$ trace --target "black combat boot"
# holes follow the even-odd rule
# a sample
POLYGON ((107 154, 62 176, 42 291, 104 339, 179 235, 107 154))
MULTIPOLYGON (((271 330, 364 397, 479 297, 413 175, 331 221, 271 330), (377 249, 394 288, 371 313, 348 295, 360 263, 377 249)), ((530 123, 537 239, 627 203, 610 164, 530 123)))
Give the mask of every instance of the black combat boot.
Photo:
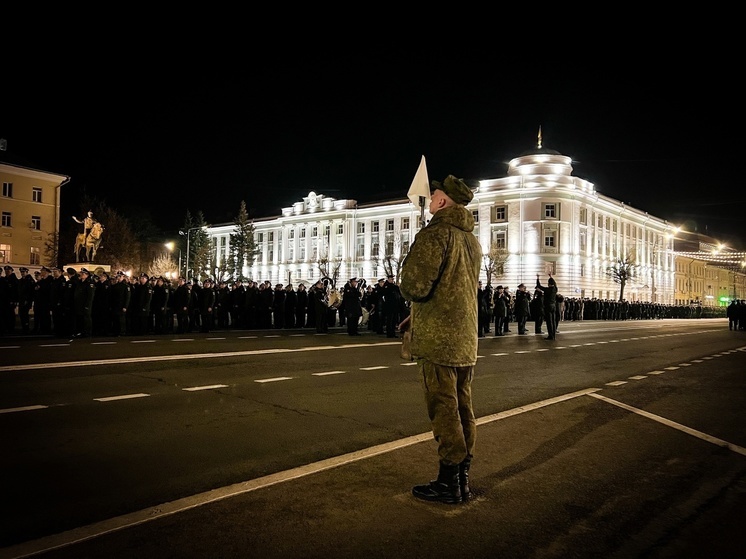
POLYGON ((469 485, 469 471, 471 463, 471 457, 467 457, 466 459, 459 464, 459 480, 462 499, 464 501, 469 500, 472 496, 469 485))
POLYGON ((413 495, 418 498, 424 500, 449 504, 459 504, 462 500, 461 490, 459 482, 459 465, 450 466, 440 463, 440 468, 437 480, 432 481, 426 485, 415 486, 412 491, 413 495))

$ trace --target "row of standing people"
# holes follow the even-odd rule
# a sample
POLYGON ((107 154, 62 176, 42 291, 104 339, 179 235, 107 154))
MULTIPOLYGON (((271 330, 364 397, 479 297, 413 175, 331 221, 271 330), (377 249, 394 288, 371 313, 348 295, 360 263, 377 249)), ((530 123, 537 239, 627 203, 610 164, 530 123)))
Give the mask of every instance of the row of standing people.
POLYGON ((347 281, 339 305, 329 303, 330 290, 321 281, 307 290, 302 282, 296 289, 291 284, 271 286, 270 282, 215 282, 210 279, 195 283, 179 277, 175 285, 164 277, 150 277, 145 273, 131 277, 122 272, 95 274, 84 268, 78 273, 73 267, 66 270, 42 268, 38 278, 33 279, 23 267, 20 280, 13 273, 12 268, 6 267, 4 276, 0 276, 0 302, 3 310, 1 335, 14 334, 17 309, 23 333, 53 334, 59 337, 77 337, 200 332, 229 328, 316 328, 323 331, 337 324, 356 330, 360 323, 377 332, 392 337, 396 337, 396 327, 406 312, 406 306, 392 277, 379 280, 377 284, 366 289, 357 289, 357 278, 347 281), (318 312, 314 299, 325 305, 323 311, 318 312), (359 302, 360 312, 356 311, 355 301, 359 302), (350 299, 352 291, 360 296, 350 299), (348 319, 352 312, 354 320, 348 319))

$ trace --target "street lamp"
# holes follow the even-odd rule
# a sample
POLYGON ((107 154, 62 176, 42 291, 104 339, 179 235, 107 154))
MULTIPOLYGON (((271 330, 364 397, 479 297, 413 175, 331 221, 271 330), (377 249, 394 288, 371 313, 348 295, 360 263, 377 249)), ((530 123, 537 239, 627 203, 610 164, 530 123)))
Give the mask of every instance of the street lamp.
MULTIPOLYGON (((172 253, 173 251, 176 247, 174 242, 170 240, 170 242, 165 243, 165 247, 172 253)), ((178 248, 179 252, 178 267, 179 275, 181 271, 181 266, 182 252, 180 248, 178 248)))
POLYGON ((186 232, 182 230, 179 230, 179 235, 186 236, 187 240, 186 255, 186 279, 189 280, 190 271, 189 267, 190 249, 190 240, 191 232, 198 229, 203 229, 203 226, 197 226, 195 227, 189 228, 186 232))

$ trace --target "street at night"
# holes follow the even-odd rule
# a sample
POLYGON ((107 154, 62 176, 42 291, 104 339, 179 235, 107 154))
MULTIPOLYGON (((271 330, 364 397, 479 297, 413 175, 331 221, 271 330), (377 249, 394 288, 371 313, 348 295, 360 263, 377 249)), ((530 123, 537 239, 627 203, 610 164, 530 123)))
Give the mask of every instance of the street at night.
POLYGON ((0 340, 0 418, 3 454, 3 518, 0 557, 88 558, 307 557, 582 557, 742 557, 743 512, 746 501, 745 335, 729 329, 726 319, 561 322, 556 341, 537 335, 481 338, 473 390, 479 429, 472 474, 473 500, 461 505, 428 504, 412 497, 411 488, 436 476, 437 462, 416 365, 399 358, 399 342, 367 331, 354 340, 338 327, 321 336, 310 330, 226 330, 200 334, 77 339, 18 337, 0 340))

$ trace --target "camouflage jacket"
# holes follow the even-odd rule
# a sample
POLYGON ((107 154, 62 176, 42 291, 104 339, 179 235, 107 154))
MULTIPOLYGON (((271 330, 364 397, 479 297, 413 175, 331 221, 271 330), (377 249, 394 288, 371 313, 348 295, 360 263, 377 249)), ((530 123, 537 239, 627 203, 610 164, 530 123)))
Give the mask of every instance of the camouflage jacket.
POLYGON ((449 206, 438 211, 425 228, 418 232, 400 271, 401 293, 411 303, 412 355, 438 364, 453 367, 475 365, 477 358, 477 337, 478 313, 477 290, 482 254, 481 246, 473 233, 474 220, 470 212, 462 206, 449 206))

